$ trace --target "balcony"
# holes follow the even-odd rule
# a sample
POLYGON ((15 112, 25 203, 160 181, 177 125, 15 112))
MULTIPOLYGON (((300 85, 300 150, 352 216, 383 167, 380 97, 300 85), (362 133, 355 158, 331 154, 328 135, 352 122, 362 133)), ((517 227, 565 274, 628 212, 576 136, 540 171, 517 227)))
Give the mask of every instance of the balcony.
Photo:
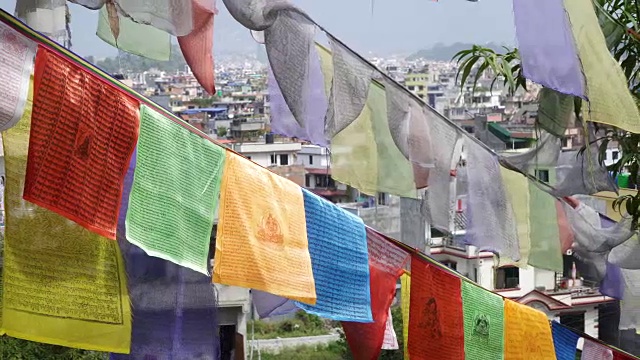
POLYGON ((242 121, 233 121, 231 124, 231 132, 241 132, 258 131, 262 131, 266 129, 266 126, 263 120, 244 120, 242 121))

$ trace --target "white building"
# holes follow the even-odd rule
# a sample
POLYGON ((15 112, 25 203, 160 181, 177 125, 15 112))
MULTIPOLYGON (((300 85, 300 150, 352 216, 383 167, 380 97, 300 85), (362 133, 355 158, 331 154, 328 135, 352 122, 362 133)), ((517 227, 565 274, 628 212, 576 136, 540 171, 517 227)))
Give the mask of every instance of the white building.
POLYGON ((239 143, 231 144, 231 148, 235 151, 242 154, 254 162, 264 167, 277 166, 286 166, 296 164, 298 153, 301 150, 302 146, 299 142, 281 143, 272 143, 262 142, 260 143, 239 143))

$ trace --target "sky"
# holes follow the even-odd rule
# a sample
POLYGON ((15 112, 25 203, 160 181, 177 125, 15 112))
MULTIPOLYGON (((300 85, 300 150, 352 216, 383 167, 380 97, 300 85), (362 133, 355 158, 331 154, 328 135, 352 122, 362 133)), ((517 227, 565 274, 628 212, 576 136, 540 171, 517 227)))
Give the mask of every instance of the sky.
MULTIPOLYGON (((458 42, 484 44, 491 42, 510 45, 515 43, 515 37, 511 0, 482 0, 475 2, 462 0, 291 0, 297 5, 307 12, 314 20, 355 50, 366 55, 375 55, 408 54, 421 49, 429 48, 437 43, 450 44, 458 42)), ((99 13, 71 3, 73 50, 83 56, 93 55, 98 58, 115 55, 117 51, 94 35, 99 13)), ((235 21, 226 10, 222 1, 218 0, 220 12, 215 21, 215 32, 214 47, 216 52, 227 52, 250 51, 257 48, 248 31, 235 21)), ((16 0, 0 0, 0 8, 13 14, 16 0)))

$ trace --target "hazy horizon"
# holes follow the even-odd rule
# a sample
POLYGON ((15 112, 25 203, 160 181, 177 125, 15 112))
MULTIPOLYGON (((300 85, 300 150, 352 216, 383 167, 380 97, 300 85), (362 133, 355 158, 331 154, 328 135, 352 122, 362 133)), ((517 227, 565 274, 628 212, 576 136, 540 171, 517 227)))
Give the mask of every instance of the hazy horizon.
MULTIPOLYGON (((341 0, 291 0, 303 9, 330 32, 360 53, 381 55, 400 54, 409 54, 419 50, 429 48, 438 43, 450 45, 457 42, 485 44, 491 42, 511 45, 515 43, 515 36, 511 0, 496 0, 473 2, 465 0, 402 0, 403 6, 398 6, 398 0, 349 0, 348 4, 341 0)), ((72 21, 71 23, 73 50, 84 57, 92 55, 98 58, 117 55, 117 49, 105 43, 95 35, 98 17, 98 12, 70 3, 72 21)), ((216 53, 238 53, 255 51, 256 45, 250 35, 248 30, 234 20, 227 11, 222 1, 218 0, 219 14, 215 20, 215 30, 214 49, 216 53)), ((16 0, 0 0, 0 7, 10 13, 14 12, 16 0)))

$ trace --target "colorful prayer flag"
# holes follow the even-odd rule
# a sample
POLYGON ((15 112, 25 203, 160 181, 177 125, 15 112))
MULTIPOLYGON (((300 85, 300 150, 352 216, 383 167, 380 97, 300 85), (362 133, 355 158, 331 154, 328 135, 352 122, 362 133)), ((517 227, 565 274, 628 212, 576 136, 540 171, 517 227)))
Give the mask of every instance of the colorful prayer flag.
POLYGON ((405 265, 409 258, 408 253, 392 244, 381 235, 367 228, 367 238, 370 270, 371 308, 374 323, 342 322, 348 345, 355 360, 367 360, 378 359, 384 340, 386 324, 390 306, 396 293, 396 285, 405 265))
POLYGON ((3 288, 2 305, 2 325, 7 335, 27 340, 99 351, 129 353, 131 337, 131 311, 124 267, 117 243, 97 235, 53 212, 24 201, 21 192, 24 187, 31 127, 31 109, 32 95, 30 95, 22 118, 16 126, 3 133, 4 153, 6 173, 6 224, 4 244, 3 288))
POLYGON ((288 299, 265 292, 253 289, 251 291, 252 302, 258 314, 261 319, 270 317, 294 313, 301 310, 295 305, 295 302, 288 299))
POLYGON ((332 177, 336 180, 354 187, 366 194, 373 195, 379 192, 384 192, 404 197, 416 198, 417 194, 412 165, 393 141, 387 119, 387 110, 385 89, 377 83, 371 83, 366 104, 361 114, 343 130, 334 136, 331 142, 332 177))
POLYGON ((504 360, 526 360, 530 359, 545 360, 555 360, 556 358, 550 324, 545 314, 528 306, 517 303, 505 298, 504 309, 504 360))
POLYGON ((171 38, 170 34, 166 32, 147 24, 138 23, 127 17, 117 13, 119 24, 119 35, 117 39, 114 36, 110 27, 109 16, 106 5, 99 10, 99 17, 96 35, 105 42, 119 49, 133 54, 160 61, 169 61, 171 53, 171 38))
POLYGON ((8 25, 0 22, 0 61, 2 68, 0 86, 0 93, 3 94, 0 100, 0 131, 4 131, 14 126, 20 120, 24 110, 29 92, 30 80, 34 65, 33 61, 37 48, 37 44, 24 36, 8 25))
POLYGON ((190 131, 182 125, 167 118, 146 105, 142 105, 140 134, 137 152, 137 161, 126 220, 126 236, 129 241, 144 250, 147 254, 164 259, 205 274, 209 274, 209 254, 210 240, 219 193, 221 177, 225 156, 225 149, 190 131))
POLYGON ((228 153, 223 174, 216 243, 213 281, 222 284, 250 288, 264 291, 287 298, 314 305, 317 299, 308 244, 303 195, 298 185, 271 172, 234 153, 228 153))
POLYGON ((305 209, 306 227, 317 298, 316 304, 312 306, 297 302, 298 306, 307 312, 325 318, 339 321, 372 322, 370 289, 369 284, 369 264, 367 248, 367 238, 363 221, 358 217, 342 209, 305 189, 302 189, 305 209))
POLYGON ((409 360, 408 345, 409 324, 410 314, 410 295, 411 277, 407 272, 401 276, 401 305, 402 309, 403 329, 403 345, 404 359, 409 360))
POLYGON ((531 233, 530 222, 530 196, 528 191, 522 191, 529 186, 529 179, 520 173, 507 169, 501 166, 500 169, 502 180, 504 184, 506 195, 512 207, 516 222, 519 248, 520 260, 516 261, 502 257, 500 257, 499 266, 514 265, 520 267, 527 267, 529 256, 531 249, 531 241, 530 237, 531 233))
POLYGON ((461 289, 461 279, 416 256, 413 256, 411 266, 411 289, 408 349, 411 359, 427 359, 460 360, 465 358, 464 332, 461 289))
POLYGON ((504 318, 503 299, 499 296, 482 288, 478 285, 463 280, 462 285, 462 292, 464 323, 464 340, 465 358, 469 360, 484 359, 501 360, 503 356, 504 318))
MULTIPOLYGON (((637 105, 629 90, 626 77, 617 61, 612 56, 608 48, 593 5, 591 0, 564 0, 564 5, 573 33, 587 86, 586 93, 589 103, 582 106, 582 113, 585 120, 611 125, 635 133, 640 133, 640 113, 637 105)), ((534 36, 538 36, 538 32, 533 32, 534 36)), ((517 1, 522 4, 528 1, 517 1)), ((534 7, 538 4, 536 0, 534 7)))
POLYGON ((525 77, 546 87, 563 93, 582 97, 586 96, 585 81, 573 33, 562 0, 545 0, 531 1, 513 0, 513 6, 518 47, 522 61, 522 69, 525 77))
POLYGON ((389 308, 388 315, 385 328, 384 337, 382 348, 384 350, 399 350, 399 345, 397 339, 396 333, 393 324, 393 319, 392 315, 391 308, 389 308))
POLYGON ((563 261, 560 240, 556 202, 557 200, 541 189, 534 182, 529 182, 530 208, 530 234, 531 248, 528 263, 532 266, 538 268, 551 270, 559 273, 563 273, 563 261))
POLYGON ((584 342, 581 356, 581 360, 613 360, 614 358, 612 350, 596 342, 592 341, 588 339, 584 339, 584 342))
POLYGON ((552 321, 552 333, 555 351, 557 360, 575 360, 576 356, 577 344, 580 336, 555 321, 552 321))
POLYGON ((104 237, 115 239, 116 228, 124 177, 138 136, 139 119, 138 102, 112 85, 105 82, 83 68, 46 48, 40 47, 36 59, 34 82, 34 102, 24 195, 24 199, 55 212, 104 237))
POLYGON ((178 43, 186 61, 193 74, 203 88, 211 95, 215 94, 214 69, 213 49, 214 31, 215 0, 186 0, 191 3, 193 14, 193 30, 187 35, 177 37, 178 43))

